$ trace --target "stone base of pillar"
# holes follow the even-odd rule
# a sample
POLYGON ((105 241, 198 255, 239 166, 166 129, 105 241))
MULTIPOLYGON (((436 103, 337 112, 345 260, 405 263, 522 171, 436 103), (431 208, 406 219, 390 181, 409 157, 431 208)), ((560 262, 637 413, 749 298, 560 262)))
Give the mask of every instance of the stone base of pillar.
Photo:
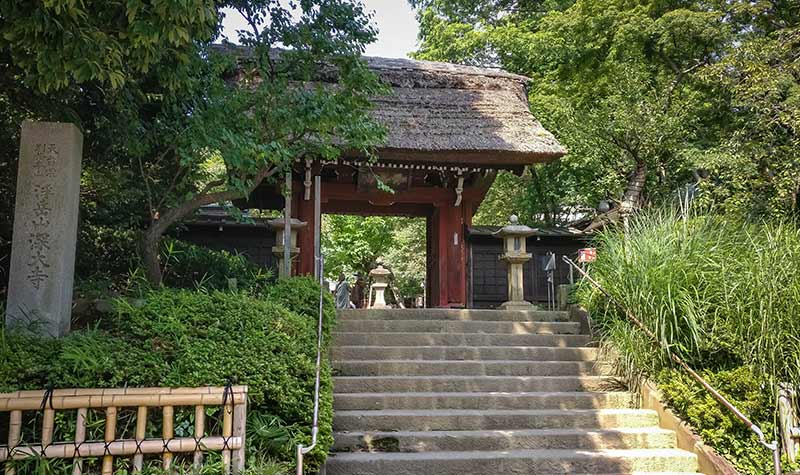
POLYGON ((535 305, 526 301, 508 301, 501 304, 498 308, 502 310, 521 311, 530 311, 540 309, 535 305))

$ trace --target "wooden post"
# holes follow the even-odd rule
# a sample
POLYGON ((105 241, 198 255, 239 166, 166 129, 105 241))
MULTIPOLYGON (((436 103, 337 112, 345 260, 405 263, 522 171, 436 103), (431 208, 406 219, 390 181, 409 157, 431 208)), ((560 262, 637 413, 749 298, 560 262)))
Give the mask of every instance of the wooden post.
MULTIPOLYGON (((195 420, 194 435, 197 440, 203 437, 205 430, 205 406, 199 405, 195 407, 195 420)), ((194 453, 193 465, 197 470, 202 466, 203 460, 203 454, 202 450, 196 450, 194 453)))
POLYGON ((291 277, 291 269, 292 265, 291 258, 291 217, 292 185, 292 173, 290 168, 286 175, 286 190, 284 212, 284 249, 284 275, 287 277, 291 277))
POLYGON ((798 457, 798 442, 795 438, 793 432, 797 423, 794 404, 795 394, 793 387, 787 383, 782 383, 778 385, 778 398, 777 402, 779 417, 779 427, 784 450, 790 462, 795 462, 798 457))
MULTIPOLYGON (((135 440, 139 443, 145 439, 146 433, 148 410, 148 406, 139 406, 137 410, 135 436, 135 440)), ((140 472, 143 467, 143 462, 144 454, 138 453, 133 456, 133 472, 140 472)))
MULTIPOLYGON (((233 401, 231 401, 226 405, 222 407, 223 413, 222 435, 225 440, 229 439, 232 435, 233 401)), ((231 456, 232 450, 223 450, 222 453, 224 472, 227 475, 231 473, 231 456)))
POLYGON ((241 446, 237 449, 233 451, 232 458, 232 474, 237 475, 244 471, 245 461, 246 429, 247 405, 247 399, 243 403, 235 405, 233 411, 233 422, 232 433, 234 437, 239 437, 241 440, 241 446))
MULTIPOLYGON (((106 416, 104 440, 107 444, 113 442, 116 437, 117 409, 116 407, 108 407, 106 410, 106 416)), ((102 475, 113 475, 113 455, 108 454, 103 456, 102 467, 102 475)))
POLYGON ((321 175, 316 175, 314 183, 314 248, 314 275, 320 283, 324 277, 320 275, 321 239, 321 175))
MULTIPOLYGON (((22 421, 22 411, 16 410, 10 412, 8 438, 8 448, 11 453, 13 450, 20 441, 22 421)), ((15 470, 13 461, 9 460, 6 463, 5 471, 6 475, 15 475, 15 470)), ((8 454, 12 456, 12 453, 8 454)))
MULTIPOLYGON (((86 437, 86 422, 88 411, 86 408, 80 408, 77 412, 75 436, 75 443, 79 445, 85 441, 86 437)), ((75 458, 73 465, 73 475, 81 475, 83 468, 83 458, 75 458)))
MULTIPOLYGON (((174 410, 173 406, 163 406, 163 421, 162 438, 167 441, 173 438, 174 432, 174 410)), ((171 467, 173 459, 173 454, 168 450, 166 450, 162 455, 162 466, 165 471, 169 471, 171 467)))
POLYGON ((46 407, 43 414, 41 443, 44 450, 53 442, 54 422, 55 410, 46 407))

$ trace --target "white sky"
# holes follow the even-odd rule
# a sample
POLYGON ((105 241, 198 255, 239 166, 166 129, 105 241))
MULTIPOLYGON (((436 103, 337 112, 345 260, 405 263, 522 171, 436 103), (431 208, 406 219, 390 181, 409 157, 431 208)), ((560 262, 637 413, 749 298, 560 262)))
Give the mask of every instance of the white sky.
MULTIPOLYGON (((378 40, 374 43, 367 46, 366 54, 372 56, 379 56, 393 58, 402 58, 407 57, 409 53, 417 49, 417 43, 418 25, 412 9, 406 0, 364 0, 366 9, 375 13, 373 20, 379 31, 378 40)), ((224 34, 231 41, 236 42, 237 37, 236 30, 246 28, 244 20, 235 10, 225 9, 226 16, 223 22, 224 34)))

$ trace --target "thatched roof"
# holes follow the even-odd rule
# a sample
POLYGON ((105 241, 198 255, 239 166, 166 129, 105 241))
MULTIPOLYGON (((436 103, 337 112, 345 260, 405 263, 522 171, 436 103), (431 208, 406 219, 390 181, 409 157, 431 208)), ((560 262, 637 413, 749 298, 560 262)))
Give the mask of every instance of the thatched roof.
POLYGON ((527 97, 529 78, 499 70, 435 62, 373 57, 363 57, 368 65, 393 88, 393 94, 374 98, 375 109, 373 115, 388 128, 388 142, 379 149, 379 157, 390 160, 479 165, 502 168, 550 161, 564 155, 566 151, 552 135, 531 114, 527 97))

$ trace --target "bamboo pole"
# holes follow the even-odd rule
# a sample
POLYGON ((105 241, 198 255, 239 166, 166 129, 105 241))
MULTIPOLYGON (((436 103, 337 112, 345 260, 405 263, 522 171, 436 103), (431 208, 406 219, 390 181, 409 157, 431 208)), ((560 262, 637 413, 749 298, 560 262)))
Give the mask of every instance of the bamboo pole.
MULTIPOLYGON (((148 406, 139 406, 137 410, 135 434, 135 440, 139 442, 145 440, 146 434, 148 410, 148 406)), ((140 472, 143 467, 143 461, 144 457, 143 453, 135 453, 133 459, 133 472, 140 472)))
MULTIPOLYGON (((114 441, 116 437, 117 409, 116 407, 108 407, 106 410, 106 419, 105 423, 104 446, 114 441)), ((107 454, 103 456, 102 467, 102 475, 113 475, 113 462, 114 456, 111 454, 107 454)))
MULTIPOLYGON (((162 387, 142 388, 88 388, 66 389, 57 389, 51 392, 53 397, 72 396, 107 395, 140 395, 163 394, 215 394, 224 392, 225 388, 216 386, 206 386, 208 387, 178 388, 166 388, 162 387)), ((40 405, 36 407, 41 409, 41 402, 44 397, 46 390, 25 390, 7 393, 0 393, 0 399, 7 398, 38 398, 40 405)), ((243 385, 233 386, 234 391, 239 391, 247 387, 243 385)))
MULTIPOLYGON (((174 408, 171 406, 163 406, 163 424, 162 435, 163 439, 168 440, 172 439, 174 434, 174 408)), ((169 471, 171 467, 173 459, 173 455, 166 446, 167 450, 165 450, 162 456, 162 466, 165 471, 169 471)))
MULTIPOLYGON (((77 412, 75 436, 75 443, 76 449, 86 440, 86 422, 88 411, 86 408, 80 408, 77 412)), ((76 457, 73 464, 73 475, 82 475, 83 467, 83 461, 81 457, 76 457)))
MULTIPOLYGON (((223 416, 222 433, 223 439, 231 438, 232 433, 233 406, 230 404, 223 407, 223 416)), ((232 450, 223 450, 221 456, 222 454, 223 465, 225 475, 230 474, 231 470, 231 454, 232 450)))
MULTIPOLYGON (((73 442, 51 444, 46 449, 39 445, 27 446, 21 446, 15 450, 13 456, 9 457, 9 449, 5 447, 0 448, 0 462, 10 459, 19 460, 32 457, 39 457, 51 459, 60 458, 72 458, 78 445, 73 442)), ((81 445, 80 452, 83 457, 102 457, 106 455, 117 456, 129 456, 137 453, 137 444, 135 440, 127 439, 120 439, 108 444, 108 451, 104 442, 87 442, 81 445)), ((140 443, 142 454, 162 454, 166 445, 171 453, 187 453, 194 452, 196 447, 194 438, 188 438, 158 439, 147 439, 140 443)), ((210 436, 203 438, 199 441, 205 451, 219 451, 226 447, 224 436, 210 436)), ((227 447, 235 450, 244 446, 242 438, 234 436, 229 439, 227 447)))
MULTIPOLYGON (((9 420, 9 428, 7 446, 9 451, 13 451, 20 440, 22 421, 22 412, 18 410, 10 411, 9 420)), ((14 475, 16 471, 12 464, 6 463, 5 471, 6 475, 14 475)))
POLYGON ((241 404, 235 405, 233 409, 233 438, 241 440, 241 445, 236 449, 232 451, 232 471, 234 475, 238 475, 244 471, 245 461, 245 448, 247 405, 246 400, 241 404))
POLYGON ((42 431, 41 442, 43 447, 47 447, 49 445, 53 442, 54 424, 55 410, 48 408, 44 410, 42 424, 42 431))
MULTIPOLYGON (((200 439, 204 436, 205 428, 205 406, 199 405, 195 407, 195 419, 194 434, 195 438, 200 439)), ((197 470, 202 466, 203 460, 203 451, 198 449, 194 453, 193 465, 197 470)))
MULTIPOLYGON (((219 393, 214 394, 210 393, 194 394, 189 393, 179 394, 141 394, 131 395, 117 394, 103 395, 99 394, 91 395, 54 396, 52 400, 54 410, 70 410, 84 408, 90 408, 95 409, 109 407, 136 407, 140 406, 157 407, 162 407, 166 405, 179 406, 192 406, 196 405, 217 406, 222 404, 224 397, 224 388, 220 388, 219 393)), ((41 397, 23 397, 19 398, 0 399, 0 412, 19 410, 21 411, 32 410, 38 411, 41 407, 41 397)), ((241 404, 246 398, 246 391, 244 392, 235 392, 233 398, 234 404, 241 404)))

